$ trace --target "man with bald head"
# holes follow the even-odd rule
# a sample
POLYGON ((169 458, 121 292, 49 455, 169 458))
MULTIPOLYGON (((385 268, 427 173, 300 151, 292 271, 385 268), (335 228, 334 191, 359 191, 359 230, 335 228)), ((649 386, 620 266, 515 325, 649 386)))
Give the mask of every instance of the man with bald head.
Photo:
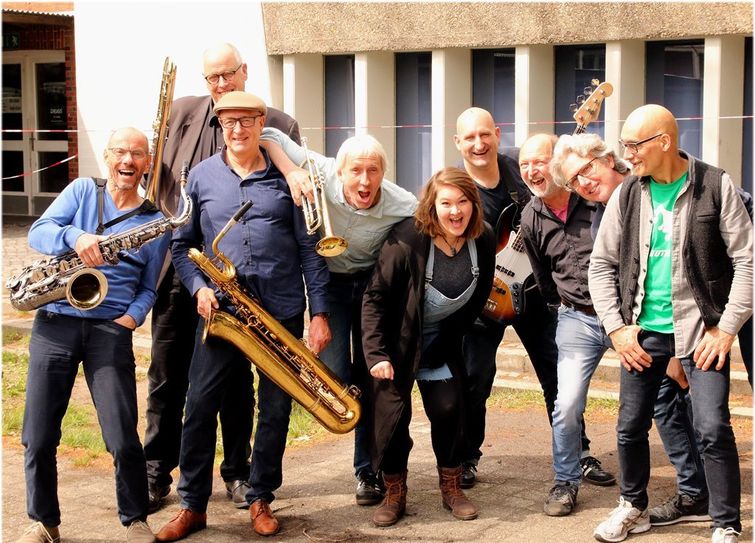
POLYGON ((80 177, 68 185, 30 229, 28 239, 30 247, 44 254, 57 255, 75 251, 86 267, 97 267, 107 280, 107 295, 101 304, 86 311, 79 310, 64 299, 46 304, 37 310, 30 343, 22 442, 25 448, 25 468, 28 516, 35 522, 18 541, 25 543, 60 542, 59 528, 61 517, 57 493, 56 451, 60 438, 62 419, 66 411, 80 362, 92 397, 106 447, 114 458, 117 506, 121 523, 127 527, 126 541, 148 543, 155 540, 146 522, 148 501, 145 459, 137 431, 137 403, 132 331, 143 323, 156 298, 156 285, 170 236, 164 236, 123 257, 116 265, 105 265, 99 245, 107 236, 134 229, 162 215, 136 192, 140 181, 150 164, 149 146, 146 136, 133 127, 115 130, 109 139, 104 157, 108 172, 107 180, 80 177))
MULTIPOLYGON (((516 158, 518 150, 504 154, 499 152, 500 128, 495 125, 492 115, 485 109, 473 107, 461 113, 457 120, 457 130, 454 141, 462 156, 463 167, 476 182, 480 193, 486 221, 495 226, 504 210, 515 202, 522 210, 532 195, 522 180, 516 158)), ((468 439, 464 455, 462 485, 465 489, 474 485, 478 463, 482 455, 481 448, 485 435, 486 402, 491 393, 496 370, 496 353, 507 326, 481 315, 463 341, 467 377, 465 395, 465 432, 468 439)), ((543 391, 549 422, 552 418, 557 388, 556 362, 558 355, 555 341, 556 319, 548 309, 532 277, 522 287, 526 293, 524 311, 511 322, 528 354, 543 391)), ((600 483, 606 481, 606 475, 597 465, 587 471, 585 477, 587 481, 600 483)), ((582 434, 582 448, 589 453, 589 440, 582 434)), ((585 464, 591 463, 585 455, 585 464)), ((516 225, 505 225, 510 228, 516 225)))
POLYGON ((589 283, 599 317, 622 361, 619 418, 617 430, 621 486, 620 504, 594 532, 599 541, 621 541, 629 534, 649 530, 647 488, 650 472, 648 431, 658 390, 671 357, 680 358, 690 387, 694 425, 702 440, 706 478, 709 490, 709 513, 713 520, 712 543, 735 543, 741 530, 739 460, 728 405, 729 383, 729 354, 735 335, 752 313, 752 224, 730 177, 722 170, 701 161, 678 148, 678 126, 671 112, 659 105, 645 105, 630 114, 621 131, 624 158, 632 164, 634 174, 611 195, 596 241, 589 270, 589 283))
MULTIPOLYGON (((158 296, 152 315, 152 356, 148 374, 149 384, 145 446, 149 480, 150 512, 157 511, 170 490, 171 471, 178 466, 184 407, 188 383, 188 370, 194 346, 192 331, 196 329, 198 319, 195 300, 181 283, 169 259, 159 285, 158 296)), ((203 55, 203 75, 210 95, 181 97, 173 102, 168 123, 169 131, 163 154, 162 177, 156 202, 161 209, 175 214, 180 192, 179 181, 182 164, 187 161, 191 167, 217 153, 223 147, 223 132, 213 108, 221 96, 233 91, 244 91, 248 75, 248 68, 237 48, 228 42, 208 48, 203 55)), ((245 388, 244 380, 240 374, 233 382, 236 387, 225 396, 220 412, 224 458, 219 470, 226 484, 226 493, 236 507, 245 508, 249 458, 251 453, 250 442, 254 406, 252 391, 245 388)), ((279 129, 298 142, 299 130, 295 120, 279 110, 267 108, 266 125, 279 129)))
POLYGON ((599 481, 604 486, 615 484, 615 477, 603 471, 599 462, 580 446, 580 436, 590 380, 602 356, 610 345, 598 322, 587 285, 587 273, 592 245, 590 231, 595 205, 568 191, 554 182, 550 168, 557 136, 545 134, 536 134, 527 139, 520 149, 519 165, 523 180, 535 195, 523 212, 521 224, 524 245, 532 265, 534 275, 545 301, 557 315, 556 344, 558 349, 557 372, 557 391, 552 424, 552 441, 554 482, 544 505, 544 512, 551 517, 569 515, 575 507, 580 484, 586 479, 585 458, 590 458, 588 468, 594 468, 606 475, 599 481))

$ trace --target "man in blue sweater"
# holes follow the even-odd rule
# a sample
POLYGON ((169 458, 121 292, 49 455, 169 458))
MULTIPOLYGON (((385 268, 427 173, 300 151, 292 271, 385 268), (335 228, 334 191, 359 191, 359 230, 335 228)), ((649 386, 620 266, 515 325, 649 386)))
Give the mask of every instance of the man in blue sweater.
POLYGON ((160 216, 154 207, 142 207, 143 198, 137 192, 138 183, 151 163, 146 135, 132 127, 113 132, 104 155, 108 170, 107 184, 100 189, 93 178, 80 178, 68 185, 30 229, 28 240, 32 248, 45 254, 58 255, 74 250, 87 267, 100 267, 108 283, 108 291, 103 303, 85 312, 63 300, 50 303, 37 310, 31 335, 22 441, 25 448, 25 467, 28 515, 34 522, 19 541, 23 543, 59 542, 60 509, 57 494, 56 450, 60 440, 62 419, 66 411, 80 362, 92 396, 107 449, 114 457, 117 505, 121 523, 127 527, 126 538, 129 542, 149 543, 155 539, 146 522, 148 501, 145 457, 137 432, 137 404, 132 334, 134 329, 143 323, 156 297, 155 287, 167 250, 168 236, 164 236, 125 256, 114 266, 105 265, 99 245, 109 235, 131 230, 160 216), (102 225, 101 235, 93 233, 102 225))

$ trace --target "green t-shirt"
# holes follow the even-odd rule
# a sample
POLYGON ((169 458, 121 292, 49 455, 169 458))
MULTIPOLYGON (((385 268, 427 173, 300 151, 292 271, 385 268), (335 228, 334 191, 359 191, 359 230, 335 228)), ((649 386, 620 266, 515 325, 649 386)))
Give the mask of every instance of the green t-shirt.
POLYGON ((657 183, 652 177, 649 185, 653 211, 653 223, 647 265, 647 273, 644 284, 645 294, 637 324, 645 330, 669 334, 673 334, 672 285, 672 261, 671 252, 672 248, 673 210, 676 199, 687 178, 686 171, 678 180, 669 184, 657 183))

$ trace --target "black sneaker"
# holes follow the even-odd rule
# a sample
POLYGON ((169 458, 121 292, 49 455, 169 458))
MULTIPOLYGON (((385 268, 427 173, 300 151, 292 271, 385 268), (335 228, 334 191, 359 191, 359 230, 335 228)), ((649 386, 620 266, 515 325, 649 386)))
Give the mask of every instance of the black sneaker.
POLYGON ((610 473, 603 470, 601 463, 599 460, 592 456, 588 456, 580 460, 583 481, 598 486, 610 486, 615 484, 616 480, 615 476, 610 473))
POLYGON ((712 520, 708 513, 708 501, 707 497, 696 500, 688 495, 679 493, 672 497, 664 503, 649 510, 650 522, 652 526, 663 526, 675 524, 681 522, 706 521, 712 520))
POLYGON ((246 499, 246 494, 250 487, 247 480, 233 480, 233 481, 225 481, 226 493, 227 498, 230 499, 235 507, 241 509, 245 509, 249 507, 249 504, 246 499))
POLYGON ((384 490, 379 477, 369 470, 362 470, 357 476, 356 503, 359 505, 375 505, 381 502, 384 496, 384 490))
POLYGON ((162 507, 164 499, 170 492, 170 485, 162 486, 152 483, 148 483, 148 514, 154 513, 162 507))
POLYGON ((476 476, 477 468, 475 464, 471 462, 463 462, 462 465, 462 471, 460 485, 461 489, 468 489, 474 487, 476 480, 476 476))
POLYGON ((575 507, 578 491, 578 486, 568 482, 558 482, 551 489, 544 506, 544 511, 547 516, 565 516, 571 513, 575 507))

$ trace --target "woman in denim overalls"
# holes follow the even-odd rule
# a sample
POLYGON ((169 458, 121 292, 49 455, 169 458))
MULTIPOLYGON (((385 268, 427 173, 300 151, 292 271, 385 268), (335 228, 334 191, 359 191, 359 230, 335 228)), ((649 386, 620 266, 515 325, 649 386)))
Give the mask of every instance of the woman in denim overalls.
POLYGON ((484 223, 480 201, 475 183, 466 172, 457 168, 446 168, 436 173, 426 185, 415 217, 398 224, 383 246, 374 274, 363 298, 363 343, 366 362, 373 377, 374 427, 372 454, 373 469, 382 469, 387 495, 372 517, 377 526, 390 526, 399 520, 405 511, 408 456, 413 443, 409 434, 411 415, 411 392, 414 382, 418 383, 425 411, 431 423, 431 440, 437 463, 443 504, 457 519, 470 520, 477 517, 477 509, 464 495, 459 487, 461 472, 460 445, 463 438, 461 425, 463 364, 461 345, 463 335, 480 312, 492 286, 495 240, 490 227, 484 223))

